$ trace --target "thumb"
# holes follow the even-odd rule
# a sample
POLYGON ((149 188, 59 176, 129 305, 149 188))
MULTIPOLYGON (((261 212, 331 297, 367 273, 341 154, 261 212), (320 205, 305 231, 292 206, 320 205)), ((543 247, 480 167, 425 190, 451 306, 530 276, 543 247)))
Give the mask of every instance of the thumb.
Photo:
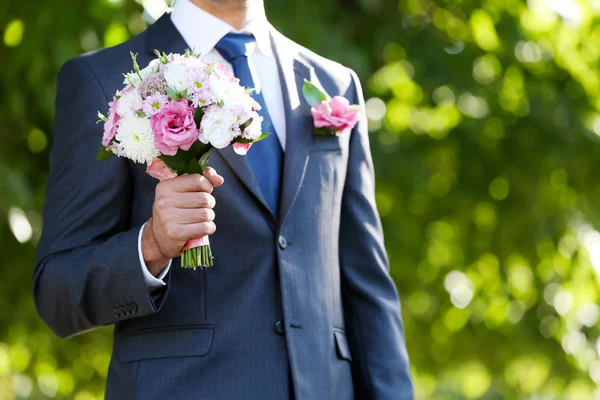
POLYGON ((213 186, 213 187, 217 187, 222 185, 224 182, 224 178, 217 173, 213 168, 209 167, 205 167, 203 172, 203 176, 209 180, 213 186))

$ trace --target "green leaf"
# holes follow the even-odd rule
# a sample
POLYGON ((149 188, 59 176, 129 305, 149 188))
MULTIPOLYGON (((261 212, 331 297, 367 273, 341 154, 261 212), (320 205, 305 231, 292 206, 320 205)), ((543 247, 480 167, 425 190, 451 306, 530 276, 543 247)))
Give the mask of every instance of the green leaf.
POLYGON ((251 143, 256 143, 262 140, 271 135, 270 133, 269 133, 263 132, 260 137, 254 140, 241 137, 236 138, 235 142, 240 143, 246 144, 251 143))
POLYGON ((188 97, 188 89, 186 89, 184 90, 178 94, 181 96, 179 97, 187 99, 188 97))
POLYGON ((175 171, 178 175, 182 174, 185 167, 191 158, 194 156, 189 152, 178 150, 174 156, 162 155, 158 157, 172 170, 175 171))
POLYGON ((194 142, 194 143, 190 148, 188 152, 195 158, 199 158, 208 151, 209 151, 212 146, 209 144, 204 144, 198 140, 194 142))
POLYGON ((240 131, 242 132, 252 123, 253 119, 254 118, 249 118, 249 119, 244 122, 244 123, 240 125, 240 131))
POLYGON ((168 96, 169 96, 174 100, 179 100, 180 98, 180 97, 176 90, 170 87, 166 87, 166 92, 168 96))
POLYGON ((257 143, 257 142, 261 141, 271 135, 270 133, 264 132, 259 137, 258 139, 257 137, 257 139, 253 141, 253 143, 257 143))
POLYGON ((146 114, 140 111, 136 111, 136 115, 141 118, 146 118, 146 114))
POLYGON ((214 62, 209 65, 210 66, 206 69, 206 73, 209 74, 211 74, 214 70, 216 66, 216 63, 214 62))
POLYGON ((314 133, 314 135, 319 136, 330 136, 337 135, 340 133, 338 132, 330 130, 332 129, 324 128, 315 128, 314 133))
POLYGON ((200 128, 202 119, 205 113, 203 109, 199 107, 195 110, 194 115, 194 120, 196 124, 197 127, 200 128))
POLYGON ((97 123, 102 122, 106 122, 108 120, 107 116, 106 116, 100 112, 98 110, 98 115, 99 121, 98 119, 97 123))
POLYGON ((303 95, 307 103, 312 107, 328 99, 327 94, 325 93, 311 82, 307 80, 305 80, 302 91, 303 91, 303 95))
POLYGON ((98 161, 102 161, 107 160, 116 155, 111 151, 107 150, 105 147, 101 147, 98 152, 97 155, 96 160, 98 161))
POLYGON ((211 154, 214 150, 216 148, 212 147, 200 157, 199 161, 199 165, 200 165, 203 171, 209 161, 209 158, 211 154))
POLYGON ((193 158, 188 161, 188 162, 183 169, 183 173, 194 174, 202 174, 203 170, 197 158, 193 158))

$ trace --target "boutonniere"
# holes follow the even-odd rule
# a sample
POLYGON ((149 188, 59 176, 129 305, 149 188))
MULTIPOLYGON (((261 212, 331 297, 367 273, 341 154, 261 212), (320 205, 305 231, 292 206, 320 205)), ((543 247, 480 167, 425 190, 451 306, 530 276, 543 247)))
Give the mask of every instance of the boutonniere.
POLYGON ((359 105, 351 105, 347 99, 341 96, 336 96, 330 99, 328 95, 310 81, 305 80, 303 87, 303 95, 306 101, 310 105, 315 128, 314 135, 340 135, 348 133, 352 130, 360 119, 359 105))

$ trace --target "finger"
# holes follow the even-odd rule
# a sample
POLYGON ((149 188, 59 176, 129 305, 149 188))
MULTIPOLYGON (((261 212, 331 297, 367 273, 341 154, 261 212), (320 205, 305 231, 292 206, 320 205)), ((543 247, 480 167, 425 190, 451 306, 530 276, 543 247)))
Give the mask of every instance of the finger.
POLYGON ((200 223, 190 224, 184 225, 180 225, 177 230, 179 240, 185 241, 213 234, 216 230, 216 225, 212 222, 202 222, 200 223))
POLYGON ((203 192, 190 192, 186 193, 178 193, 173 200, 173 206, 177 208, 184 209, 213 208, 214 208, 216 204, 215 198, 211 194, 203 192))
POLYGON ((188 175, 180 176, 165 182, 170 184, 170 189, 180 193, 193 192, 202 192, 211 193, 213 189, 213 185, 208 179, 203 176, 199 174, 192 174, 188 175))
POLYGON ((182 209, 178 210, 174 217, 175 222, 179 223, 184 225, 193 224, 204 222, 211 222, 215 219, 215 214, 213 210, 208 208, 199 208, 195 209, 182 209))
POLYGON ((203 175, 212 183, 213 187, 217 187, 222 185, 224 182, 224 178, 217 173, 214 169, 210 167, 206 167, 203 172, 203 175))

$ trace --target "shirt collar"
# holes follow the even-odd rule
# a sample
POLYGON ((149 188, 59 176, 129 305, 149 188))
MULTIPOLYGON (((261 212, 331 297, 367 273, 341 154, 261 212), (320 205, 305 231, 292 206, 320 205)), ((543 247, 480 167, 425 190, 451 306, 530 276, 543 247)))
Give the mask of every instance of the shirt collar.
POLYGON ((273 55, 270 38, 269 27, 266 17, 263 11, 255 17, 240 31, 235 30, 231 25, 195 5, 189 0, 177 0, 174 6, 171 15, 172 22, 180 33, 188 45, 192 47, 192 50, 203 55, 209 52, 213 49, 220 39, 230 32, 241 32, 255 35, 257 45, 257 50, 264 55, 270 57, 273 55))

